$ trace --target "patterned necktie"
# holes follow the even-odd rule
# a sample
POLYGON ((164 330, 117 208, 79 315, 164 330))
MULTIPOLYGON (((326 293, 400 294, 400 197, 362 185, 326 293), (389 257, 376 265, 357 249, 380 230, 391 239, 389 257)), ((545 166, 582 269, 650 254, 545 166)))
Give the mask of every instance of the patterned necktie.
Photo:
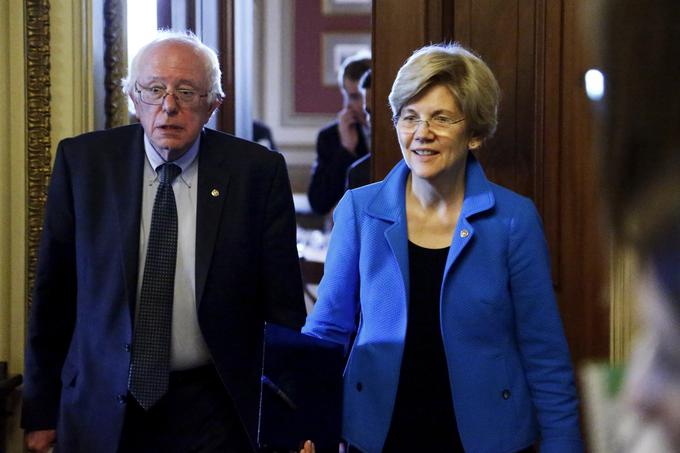
POLYGON ((169 382, 171 331, 177 247, 177 212, 172 183, 182 170, 175 164, 167 163, 159 166, 160 183, 158 187, 153 208, 139 306, 134 329, 130 370, 128 387, 131 393, 142 407, 147 410, 151 407, 166 393, 169 382))

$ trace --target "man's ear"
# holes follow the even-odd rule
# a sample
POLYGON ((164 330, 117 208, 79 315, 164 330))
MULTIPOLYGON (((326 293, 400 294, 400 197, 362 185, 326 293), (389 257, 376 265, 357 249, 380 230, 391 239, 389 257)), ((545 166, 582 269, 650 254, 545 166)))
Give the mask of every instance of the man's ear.
POLYGON ((222 103, 223 101, 221 97, 216 97, 214 101, 208 105, 208 109, 209 115, 210 116, 217 110, 222 103))
POLYGON ((135 110, 134 112, 137 117, 139 117, 139 110, 138 99, 132 94, 128 94, 129 97, 133 104, 135 110))

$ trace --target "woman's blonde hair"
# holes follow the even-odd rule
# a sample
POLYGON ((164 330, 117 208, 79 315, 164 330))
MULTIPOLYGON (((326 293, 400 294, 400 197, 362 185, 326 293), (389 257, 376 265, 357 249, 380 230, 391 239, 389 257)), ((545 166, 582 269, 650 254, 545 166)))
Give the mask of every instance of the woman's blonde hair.
POLYGON ((433 85, 441 84, 447 86, 453 94, 461 111, 466 119, 467 130, 471 137, 486 140, 494 134, 497 124, 497 114, 500 97, 500 91, 497 81, 488 66, 477 56, 457 43, 443 43, 423 47, 415 51, 400 69, 393 84, 389 98, 389 102, 395 119, 399 116, 402 108, 426 89, 433 85))

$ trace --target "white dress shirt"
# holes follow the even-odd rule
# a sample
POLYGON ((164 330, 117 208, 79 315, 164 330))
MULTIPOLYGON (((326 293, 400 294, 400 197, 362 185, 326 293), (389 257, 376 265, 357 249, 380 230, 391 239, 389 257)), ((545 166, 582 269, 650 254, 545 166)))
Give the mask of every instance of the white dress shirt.
MULTIPOLYGON (((175 196, 178 216, 178 232, 172 325, 171 367, 173 371, 193 368, 210 363, 210 356, 198 323, 195 283, 195 261, 198 165, 200 136, 185 154, 173 162, 183 170, 172 185, 175 196)), ((143 177, 142 211, 140 230, 139 265, 137 296, 139 302, 153 207, 159 180, 156 169, 166 162, 156 150, 145 135, 144 140, 146 156, 143 177)))

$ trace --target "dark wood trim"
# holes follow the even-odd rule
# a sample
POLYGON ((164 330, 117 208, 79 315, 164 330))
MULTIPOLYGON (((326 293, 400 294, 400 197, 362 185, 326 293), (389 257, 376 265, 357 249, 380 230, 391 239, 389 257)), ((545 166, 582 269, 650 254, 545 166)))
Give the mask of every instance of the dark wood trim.
POLYGON ((443 32, 443 28, 445 20, 442 14, 442 10, 443 6, 441 1, 429 2, 425 3, 425 41, 423 44, 439 42, 442 41, 443 32))
POLYGON ((441 41, 452 42, 454 41, 455 8, 455 0, 441 0, 441 15, 440 19, 441 23, 441 34, 440 39, 441 41))
MULTIPOLYGON (((432 12, 441 12, 440 1, 414 0, 409 1, 408 9, 404 7, 403 0, 374 0, 372 14, 373 31, 372 35, 373 73, 372 84, 373 88, 372 143, 372 175, 375 180, 381 180, 402 157, 392 122, 392 115, 387 100, 397 71, 412 52, 432 39, 436 40, 428 30, 428 25, 433 23, 432 12)), ((441 34, 441 26, 437 30, 441 34)))
POLYGON ((560 260, 561 286, 558 291, 558 299, 573 357, 577 364, 586 359, 606 359, 609 355, 609 330, 610 308, 605 292, 606 262, 606 251, 609 246, 600 228, 600 210, 593 147, 594 121, 592 111, 583 87, 583 74, 594 64, 589 37, 589 32, 583 29, 582 16, 589 4, 576 0, 563 0, 561 14, 562 34, 561 38, 560 125, 560 154, 559 158, 560 176, 560 199, 559 204, 561 212, 560 233, 561 251, 560 260))
POLYGON ((469 46, 471 41, 471 28, 472 24, 471 19, 471 5, 469 0, 459 0, 457 1, 453 0, 453 6, 454 12, 453 23, 452 38, 458 42, 465 46, 469 46))
POLYGON ((535 116, 536 130, 534 146, 536 150, 535 167, 537 172, 540 168, 542 176, 534 178, 534 200, 543 218, 546 237, 551 251, 553 279, 557 290, 561 285, 561 256, 562 252, 561 229, 560 188, 562 184, 560 173, 560 163, 562 148, 560 128, 561 124, 561 92, 560 88, 562 81, 561 59, 562 9, 561 2, 538 0, 536 10, 536 59, 535 116))
POLYGON ((235 58, 234 51, 235 47, 234 34, 234 0, 220 0, 220 14, 221 20, 219 56, 222 73, 222 84, 225 95, 224 101, 218 113, 218 117, 217 122, 219 130, 230 133, 234 133, 235 129, 235 58))

